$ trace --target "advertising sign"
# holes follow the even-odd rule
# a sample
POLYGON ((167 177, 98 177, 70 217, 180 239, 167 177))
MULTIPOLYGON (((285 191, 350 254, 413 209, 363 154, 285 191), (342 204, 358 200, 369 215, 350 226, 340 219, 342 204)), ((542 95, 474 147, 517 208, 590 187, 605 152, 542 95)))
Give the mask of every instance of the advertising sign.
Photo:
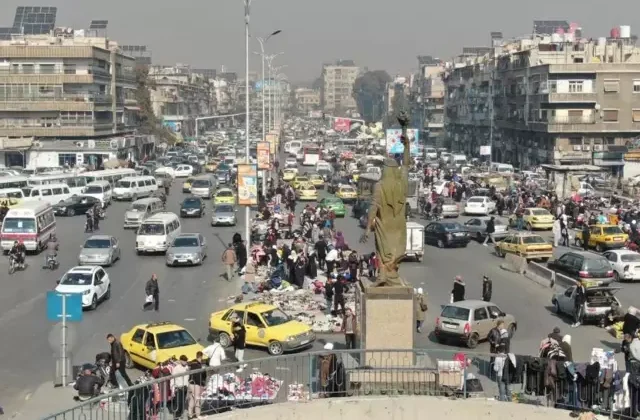
POLYGON ((182 129, 182 123, 179 121, 163 121, 163 126, 170 130, 171 132, 176 133, 181 133, 182 129))
POLYGON ((492 154, 491 151, 491 146, 480 146, 480 155, 483 156, 489 156, 492 154))
POLYGON ((316 111, 309 111, 309 118, 318 119, 322 118, 322 111, 314 110, 316 111))
POLYGON ((237 171, 238 199, 238 205, 257 205, 258 201, 257 178, 257 169, 256 165, 240 164, 239 163, 237 171))
POLYGON ((275 134, 267 134, 266 139, 267 142, 269 143, 270 153, 274 155, 276 154, 277 142, 277 135, 275 134))
POLYGON ((257 161, 258 169, 269 169, 270 165, 270 144, 267 142, 261 142, 257 144, 257 161))
MULTIPOLYGON (((402 129, 386 129, 386 153, 391 155, 404 153, 404 146, 401 141, 402 129)), ((407 134, 411 146, 410 150, 411 156, 420 156, 420 150, 418 146, 419 142, 419 129, 407 129, 407 134)))
POLYGON ((334 130, 338 132, 349 132, 350 128, 351 122, 349 119, 343 118, 335 118, 334 123, 334 130))

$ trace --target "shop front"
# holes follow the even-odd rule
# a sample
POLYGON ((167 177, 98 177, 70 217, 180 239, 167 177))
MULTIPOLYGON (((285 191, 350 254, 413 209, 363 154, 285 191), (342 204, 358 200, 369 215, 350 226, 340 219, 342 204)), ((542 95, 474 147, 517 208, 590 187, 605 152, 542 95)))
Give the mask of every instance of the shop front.
POLYGON ((606 172, 612 176, 618 178, 622 178, 623 176, 625 162, 624 160, 624 156, 627 151, 625 146, 609 146, 609 151, 601 151, 593 152, 593 160, 592 164, 600 167, 606 172))

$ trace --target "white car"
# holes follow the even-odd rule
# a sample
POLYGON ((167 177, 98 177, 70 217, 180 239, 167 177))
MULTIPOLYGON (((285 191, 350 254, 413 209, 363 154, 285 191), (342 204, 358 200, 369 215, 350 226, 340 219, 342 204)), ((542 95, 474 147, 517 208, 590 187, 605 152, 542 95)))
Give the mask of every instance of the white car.
POLYGON ((180 178, 185 178, 193 175, 194 168, 190 165, 182 164, 183 165, 178 165, 175 169, 175 177, 180 178))
POLYGON ((614 277, 616 281, 640 281, 640 254, 636 252, 624 249, 619 249, 617 250, 611 250, 602 254, 609 261, 614 272, 614 277))
POLYGON ((175 178, 175 171, 172 167, 164 166, 166 167, 161 167, 155 170, 154 172, 155 174, 159 173, 168 174, 172 179, 175 178))
POLYGON ((475 196, 470 198, 466 201, 464 209, 464 213, 470 215, 488 215, 496 211, 496 204, 489 197, 481 196, 475 196))
POLYGON ((57 283, 55 291, 59 293, 78 294, 82 294, 82 304, 83 308, 96 309, 99 302, 109 299, 111 295, 111 286, 109 276, 103 268, 99 266, 77 266, 67 271, 57 283))
POLYGON ((285 161, 285 168, 297 168, 297 161, 295 157, 287 157, 285 161))

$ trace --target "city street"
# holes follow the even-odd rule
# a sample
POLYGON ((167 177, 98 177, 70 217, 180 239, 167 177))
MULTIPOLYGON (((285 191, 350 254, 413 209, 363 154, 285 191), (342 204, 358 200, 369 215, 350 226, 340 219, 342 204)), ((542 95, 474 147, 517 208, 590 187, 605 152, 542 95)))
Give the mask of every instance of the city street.
MULTIPOLYGON (((218 260, 234 232, 244 234, 243 226, 219 228, 211 228, 208 215, 201 219, 183 219, 182 232, 200 232, 205 234, 209 245, 208 258, 202 267, 169 268, 165 266, 164 256, 137 256, 134 249, 135 231, 125 231, 122 227, 124 213, 130 202, 115 202, 107 211, 107 219, 101 222, 100 233, 111 234, 119 238, 122 251, 122 259, 106 269, 112 280, 112 297, 93 312, 85 312, 83 322, 72 325, 72 334, 77 338, 71 350, 74 365, 93 361, 96 353, 108 350, 105 334, 113 333, 117 336, 137 323, 169 321, 183 325, 206 346, 208 316, 211 312, 229 306, 228 297, 239 292, 240 284, 227 282, 220 274, 223 270, 218 260), (160 287, 160 313, 142 311, 145 283, 153 272, 158 275, 160 287)), ((574 358, 584 360, 589 356, 592 347, 616 346, 616 340, 594 325, 569 329, 570 320, 557 318, 550 310, 551 291, 500 268, 502 260, 493 255, 492 249, 472 241, 466 249, 443 249, 427 246, 422 263, 406 262, 401 265, 401 274, 415 287, 424 287, 429 307, 423 333, 416 335, 416 348, 455 350, 454 346, 437 344, 430 336, 435 319, 439 315, 440 305, 448 303, 454 277, 461 274, 467 284, 467 298, 480 298, 482 274, 487 274, 493 281, 493 301, 506 312, 514 315, 518 322, 518 330, 512 344, 512 352, 526 354, 536 354, 540 340, 556 326, 573 336, 574 358)), ((58 218, 58 236, 61 243, 60 268, 55 272, 41 269, 43 256, 28 256, 28 270, 6 277, 6 284, 0 299, 0 334, 7 338, 0 341, 0 352, 7 356, 0 361, 0 373, 4 379, 0 385, 5 411, 16 409, 41 383, 53 380, 55 364, 48 338, 54 325, 46 319, 45 292, 55 287, 56 281, 66 270, 76 265, 76 257, 87 234, 82 233, 84 216, 72 218, 58 218)), ((349 217, 350 208, 346 218, 337 220, 337 229, 342 230, 349 244, 360 252, 372 252, 373 237, 365 244, 358 243, 362 230, 355 219, 349 217)), ((168 202, 168 210, 177 213, 182 199, 181 181, 176 180, 168 202)), ((321 336, 312 350, 320 349, 326 340, 344 342, 343 337, 338 336, 321 336)), ((247 352, 246 359, 267 357, 267 353, 253 348, 247 352)), ((488 344, 482 343, 476 351, 488 351, 488 344)), ((1 261, 0 270, 6 270, 7 258, 1 261)), ((240 207, 237 218, 243 222, 243 211, 240 207)), ((297 371, 298 366, 289 366, 288 370, 297 371)), ((71 400, 61 406, 72 406, 71 400)), ((463 222, 468 218, 451 219, 463 222)), ((624 286, 635 289, 635 285, 624 286)))

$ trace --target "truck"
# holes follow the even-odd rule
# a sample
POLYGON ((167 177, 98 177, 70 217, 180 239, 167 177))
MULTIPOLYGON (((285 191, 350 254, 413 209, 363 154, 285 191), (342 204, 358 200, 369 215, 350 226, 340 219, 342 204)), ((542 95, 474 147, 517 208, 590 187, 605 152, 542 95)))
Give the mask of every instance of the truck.
POLYGON ((405 257, 410 258, 415 258, 417 262, 421 261, 424 254, 424 226, 418 223, 414 222, 406 222, 406 229, 407 239, 406 246, 405 257))

